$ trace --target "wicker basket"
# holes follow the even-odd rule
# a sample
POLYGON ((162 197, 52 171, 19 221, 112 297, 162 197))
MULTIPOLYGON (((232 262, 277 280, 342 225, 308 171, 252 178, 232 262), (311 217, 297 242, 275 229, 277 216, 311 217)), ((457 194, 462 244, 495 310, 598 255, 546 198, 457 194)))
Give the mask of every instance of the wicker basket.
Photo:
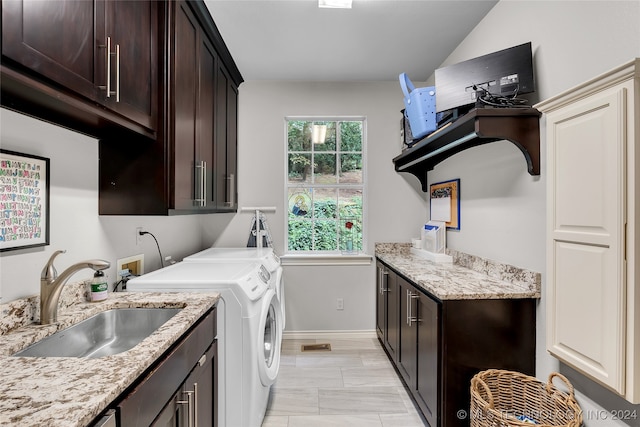
POLYGON ((532 427, 532 423, 545 427, 554 426, 579 427, 582 423, 582 412, 574 396, 574 389, 570 382, 562 374, 552 372, 546 384, 533 377, 511 371, 491 369, 480 372, 471 379, 471 427, 532 427), (560 378, 565 384, 568 389, 568 393, 558 390, 552 383, 555 377, 560 378))

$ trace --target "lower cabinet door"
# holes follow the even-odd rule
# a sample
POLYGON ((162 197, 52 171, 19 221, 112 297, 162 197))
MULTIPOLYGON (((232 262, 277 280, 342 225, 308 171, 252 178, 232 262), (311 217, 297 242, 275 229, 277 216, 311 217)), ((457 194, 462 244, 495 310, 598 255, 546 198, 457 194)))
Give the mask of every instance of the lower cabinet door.
POLYGON ((417 379, 416 400, 431 427, 439 426, 437 405, 439 400, 438 389, 439 380, 438 376, 439 356, 439 304, 424 294, 420 294, 416 302, 416 308, 418 320, 417 325, 417 379))
POLYGON ((386 278, 388 274, 384 266, 379 262, 377 263, 376 290, 376 329, 378 337, 384 342, 386 339, 386 320, 387 316, 386 309, 386 300, 385 295, 386 289, 386 278))
POLYGON ((398 346, 400 321, 398 312, 399 308, 399 292, 397 275, 391 271, 388 271, 388 275, 386 279, 387 283, 385 295, 386 309, 385 324, 386 328, 385 341, 384 343, 393 360, 397 360, 397 354, 398 346))
POLYGON ((417 328, 414 321, 415 306, 413 296, 416 292, 413 286, 409 284, 406 280, 398 276, 397 279, 400 301, 399 305, 400 309, 399 342, 399 347, 397 363, 398 368, 406 383, 411 391, 415 391, 417 338, 417 328))
POLYGON ((184 383, 182 391, 183 397, 188 403, 187 425, 198 426, 214 426, 214 366, 215 348, 213 344, 199 360, 196 366, 184 383))

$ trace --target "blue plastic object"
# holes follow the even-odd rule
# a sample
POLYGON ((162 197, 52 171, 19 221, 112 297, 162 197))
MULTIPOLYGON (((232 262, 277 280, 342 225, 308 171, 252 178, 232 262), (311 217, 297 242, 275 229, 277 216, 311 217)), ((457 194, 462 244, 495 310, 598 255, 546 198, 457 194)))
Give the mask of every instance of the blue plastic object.
POLYGON ((422 88, 416 88, 405 73, 400 73, 399 78, 400 84, 404 95, 405 115, 408 119, 412 134, 415 140, 421 138, 433 132, 437 129, 436 107, 435 86, 431 86, 422 88))

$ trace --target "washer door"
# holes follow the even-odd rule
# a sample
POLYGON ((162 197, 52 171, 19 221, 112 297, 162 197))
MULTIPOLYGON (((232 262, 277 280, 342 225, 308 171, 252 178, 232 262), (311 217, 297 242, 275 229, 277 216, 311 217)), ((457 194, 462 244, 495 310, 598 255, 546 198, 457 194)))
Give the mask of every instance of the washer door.
POLYGON ((270 288, 263 297, 263 301, 258 332, 257 355, 258 370, 262 384, 265 386, 269 386, 275 382, 279 370, 282 330, 280 325, 281 319, 281 310, 275 292, 270 288))

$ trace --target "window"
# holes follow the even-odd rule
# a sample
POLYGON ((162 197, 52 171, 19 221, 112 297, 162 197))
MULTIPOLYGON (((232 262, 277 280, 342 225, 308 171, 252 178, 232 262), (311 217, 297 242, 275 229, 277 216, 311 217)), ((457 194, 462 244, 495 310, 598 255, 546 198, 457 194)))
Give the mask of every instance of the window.
POLYGON ((289 252, 338 253, 356 253, 361 252, 364 244, 363 230, 364 182, 364 150, 366 138, 366 123, 364 118, 324 118, 320 119, 286 118, 287 140, 287 180, 286 184, 287 212, 287 241, 286 246, 289 252))

